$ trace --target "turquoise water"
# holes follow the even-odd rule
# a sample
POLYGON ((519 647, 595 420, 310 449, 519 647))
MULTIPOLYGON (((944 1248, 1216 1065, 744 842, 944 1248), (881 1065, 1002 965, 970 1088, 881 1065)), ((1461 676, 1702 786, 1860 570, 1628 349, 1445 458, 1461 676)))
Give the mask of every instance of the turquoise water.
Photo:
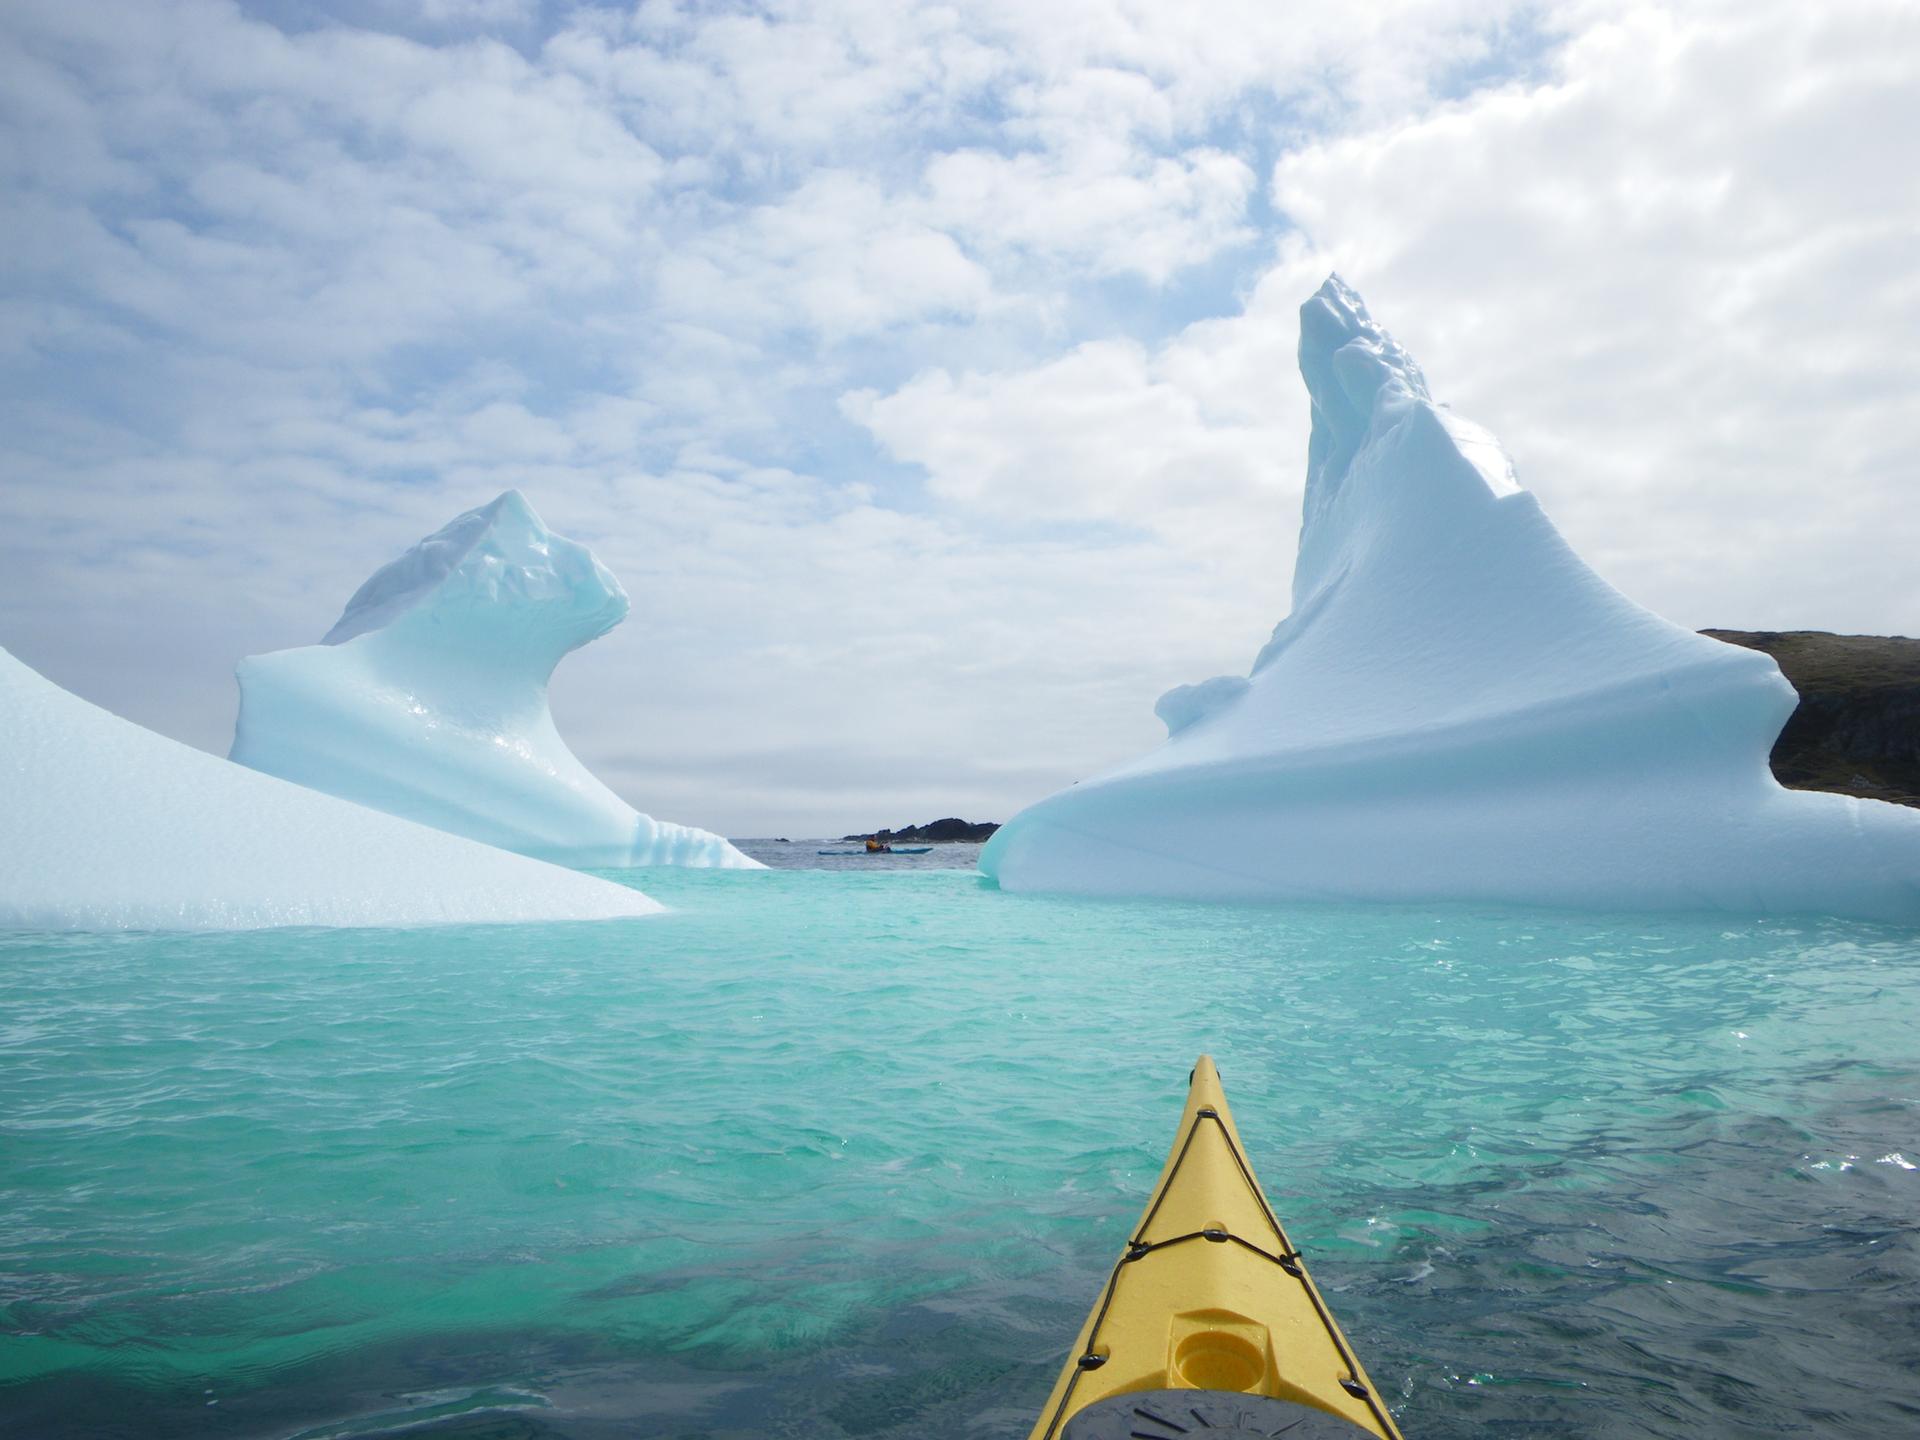
POLYGON ((0 937, 0 1427, 6 1436, 1023 1436, 1165 1153, 1195 1054, 1215 1054, 1260 1175, 1410 1437, 1920 1434, 1920 935, 1862 925, 1364 908, 1269 909, 1081 902, 1001 895, 967 872, 924 868, 756 873, 648 872, 643 886, 677 909, 664 919, 577 926, 182 936, 0 937))

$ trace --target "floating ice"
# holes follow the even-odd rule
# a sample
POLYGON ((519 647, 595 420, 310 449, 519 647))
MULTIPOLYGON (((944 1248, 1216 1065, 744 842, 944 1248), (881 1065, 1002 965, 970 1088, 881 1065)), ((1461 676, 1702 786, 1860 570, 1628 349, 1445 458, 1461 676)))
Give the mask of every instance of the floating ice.
POLYGON ((548 681, 560 658, 618 625, 629 609, 626 592, 585 546, 550 533, 519 492, 511 491, 462 515, 371 576, 320 645, 249 657, 238 668, 241 702, 231 759, 258 770, 444 830, 539 858, 590 868, 662 865, 763 868, 715 833, 641 815, 585 769, 557 733, 548 704, 548 681))
POLYGON ((37 929, 239 929, 294 925, 337 926, 596 919, 650 914, 662 908, 635 890, 427 829, 251 771, 152 733, 69 694, 0 649, 0 926, 37 929))
POLYGON ((1420 370, 1335 276, 1303 306, 1300 358, 1314 413, 1292 608, 1243 681, 1234 676, 1172 691, 1159 705, 1171 735, 1158 750, 1032 805, 997 832, 981 863, 1007 889, 1218 898, 1508 901, 1599 908, 1809 912, 1920 921, 1920 812, 1880 802, 1786 790, 1771 778, 1766 757, 1796 698, 1770 657, 1687 632, 1632 603, 1600 579, 1568 548, 1491 435, 1432 403, 1420 370))

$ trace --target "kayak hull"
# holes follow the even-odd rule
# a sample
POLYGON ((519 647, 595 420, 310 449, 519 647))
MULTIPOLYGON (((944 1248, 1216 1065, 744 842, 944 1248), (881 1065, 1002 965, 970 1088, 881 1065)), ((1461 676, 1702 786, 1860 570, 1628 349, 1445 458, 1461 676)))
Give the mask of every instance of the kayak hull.
MULTIPOLYGON (((1092 1311, 1031 1435, 1031 1440, 1092 1440, 1103 1434, 1097 1411, 1130 1417, 1139 1434, 1156 1434, 1139 1410, 1148 1395, 1179 1390, 1208 1403, 1272 1403, 1301 1412, 1300 1436, 1341 1435, 1399 1440, 1399 1432, 1257 1184, 1210 1057, 1197 1061, 1181 1125, 1150 1201, 1092 1311)), ((1190 1413, 1182 1422, 1192 1429, 1200 1415, 1190 1413)))

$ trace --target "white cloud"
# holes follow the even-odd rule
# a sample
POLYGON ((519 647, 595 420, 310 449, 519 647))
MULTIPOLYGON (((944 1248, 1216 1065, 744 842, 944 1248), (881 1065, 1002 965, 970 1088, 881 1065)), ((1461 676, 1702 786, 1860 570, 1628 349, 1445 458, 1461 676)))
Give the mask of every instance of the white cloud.
POLYGON ((1043 366, 1011 373, 951 375, 941 369, 924 373, 888 396, 857 390, 842 401, 847 414, 868 428, 895 457, 926 467, 932 492, 946 499, 1018 520, 1110 521, 1145 530, 1161 530, 1194 504, 1240 513, 1284 495, 1291 458, 1276 453, 1280 427, 1216 418, 1195 390, 1164 377, 1160 360, 1132 341, 1089 341, 1043 366))
POLYGON ((537 14, 537 0, 403 0, 390 6, 402 20, 414 13, 431 24, 455 27, 478 26, 506 26, 530 23, 537 14))
POLYGON ((1443 394, 1500 434, 1572 543, 1627 592, 1684 623, 1912 630, 1920 623, 1920 574, 1907 558, 1920 542, 1920 514, 1907 499, 1920 446, 1920 357, 1904 338, 1920 332, 1920 178, 1908 151, 1920 125, 1920 18, 1906 5, 1727 7, 1680 14, 1644 4, 1611 14, 1567 48, 1553 83, 1471 99, 1418 122, 1302 148, 1276 166, 1275 198, 1429 366, 1443 394))
POLYGON ((1114 156, 1096 152, 1004 155, 978 150, 948 152, 928 166, 926 213, 984 251, 1025 251, 1080 265, 1098 276, 1134 272, 1156 283, 1254 236, 1243 220, 1255 177, 1244 161, 1215 149, 1195 149, 1176 156, 1114 156))
POLYGON ((665 314, 709 324, 728 323, 757 335, 807 328, 833 341, 925 317, 971 317, 990 301, 992 286, 987 272, 965 255, 950 235, 897 211, 877 187, 857 176, 830 171, 817 174, 778 204, 754 208, 742 220, 663 258, 656 275, 665 314))

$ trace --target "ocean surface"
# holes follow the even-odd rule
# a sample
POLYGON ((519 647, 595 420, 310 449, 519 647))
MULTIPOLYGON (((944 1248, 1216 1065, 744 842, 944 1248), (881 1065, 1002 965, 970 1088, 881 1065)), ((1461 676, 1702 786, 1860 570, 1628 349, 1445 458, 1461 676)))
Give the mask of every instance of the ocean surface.
POLYGON ((1195 1055, 1213 1053, 1264 1184, 1409 1437, 1901 1437, 1920 1433, 1920 936, 1857 923, 1527 913, 1479 908, 1240 908, 1004 896, 969 871, 973 846, 885 863, 813 855, 810 841, 756 852, 807 868, 633 875, 675 912, 659 919, 562 926, 188 935, 0 936, 0 1435, 27 1437, 864 1437, 1023 1437, 1165 1154, 1195 1055))

